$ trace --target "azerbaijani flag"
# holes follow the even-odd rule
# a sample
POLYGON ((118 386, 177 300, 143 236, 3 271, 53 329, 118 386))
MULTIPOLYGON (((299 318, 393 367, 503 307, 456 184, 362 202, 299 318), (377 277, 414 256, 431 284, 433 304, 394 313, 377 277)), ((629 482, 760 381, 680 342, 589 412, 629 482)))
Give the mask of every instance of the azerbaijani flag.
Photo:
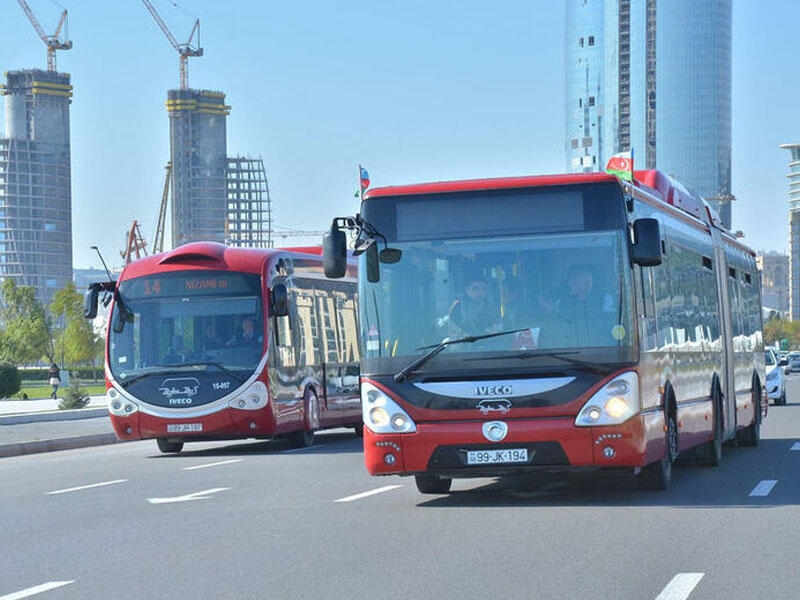
POLYGON ((360 186, 362 191, 369 187, 370 181, 368 171, 359 164, 360 180, 360 186))
POLYGON ((633 177, 633 169, 634 161, 633 150, 631 149, 630 151, 616 154, 611 157, 608 162, 605 170, 606 172, 617 176, 621 179, 629 181, 632 181, 633 177))

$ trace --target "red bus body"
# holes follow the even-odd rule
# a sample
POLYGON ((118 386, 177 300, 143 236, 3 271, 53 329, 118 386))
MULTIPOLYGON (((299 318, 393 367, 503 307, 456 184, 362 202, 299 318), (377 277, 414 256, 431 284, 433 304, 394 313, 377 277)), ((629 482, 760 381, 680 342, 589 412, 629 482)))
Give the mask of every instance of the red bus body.
POLYGON ((403 255, 396 264, 380 264, 380 282, 359 278, 360 312, 362 340, 361 384, 366 468, 372 475, 414 475, 421 492, 446 493, 453 478, 502 475, 537 470, 629 469, 648 487, 664 490, 671 478, 671 466, 679 454, 694 454, 706 464, 719 464, 723 443, 735 439, 755 446, 766 410, 759 280, 754 253, 725 230, 705 202, 659 171, 637 171, 632 183, 601 173, 454 181, 371 189, 365 194, 359 216, 403 255), (486 285, 497 325, 480 332, 454 326, 454 297, 479 276, 486 285), (565 312, 570 300, 556 283, 576 261, 592 273, 597 297, 609 306, 581 318, 565 312), (509 287, 521 288, 528 317, 513 324, 509 287), (641 250, 648 235, 657 253, 641 250), (531 332, 520 347, 520 331, 531 332))
POLYGON ((350 266, 347 279, 334 283, 324 278, 319 248, 275 249, 234 248, 215 243, 193 243, 133 262, 125 268, 115 286, 108 327, 105 369, 111 422, 119 440, 156 439, 162 452, 179 452, 187 441, 274 437, 286 434, 293 445, 302 446, 312 443, 314 430, 349 426, 361 432, 361 413, 358 386, 358 355, 355 265, 350 266), (255 324, 255 331, 248 343, 241 339, 245 319, 255 324))

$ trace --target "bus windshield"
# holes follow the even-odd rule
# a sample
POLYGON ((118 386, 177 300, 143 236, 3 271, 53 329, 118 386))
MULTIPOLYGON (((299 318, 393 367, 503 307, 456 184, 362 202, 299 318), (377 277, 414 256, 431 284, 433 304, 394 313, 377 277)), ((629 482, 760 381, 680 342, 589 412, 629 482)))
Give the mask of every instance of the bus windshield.
MULTIPOLYGON (((365 373, 401 373, 400 379, 406 379, 408 365, 426 376, 457 376, 459 371, 476 375, 498 371, 530 370, 532 361, 542 364, 611 365, 632 360, 633 342, 631 278, 624 231, 610 206, 622 206, 618 196, 608 195, 604 216, 587 227, 580 193, 560 197, 559 215, 552 212, 553 194, 546 195, 550 206, 538 221, 533 213, 500 220, 496 215, 483 223, 489 231, 481 233, 474 216, 465 224, 462 217, 470 212, 469 201, 450 212, 450 224, 441 223, 437 239, 420 239, 420 227, 404 230, 402 212, 409 208, 398 202, 396 224, 388 218, 391 246, 402 250, 402 259, 396 264, 381 264, 379 283, 370 283, 362 272, 361 322, 365 373)), ((444 202, 435 199, 424 210, 433 221, 444 202)), ((515 212, 514 204, 501 197, 493 208, 515 212)), ((525 211, 530 211, 532 193, 526 200, 525 211)))
POLYGON ((108 365, 115 379, 123 386, 149 373, 169 371, 219 369, 237 375, 243 380, 255 370, 263 354, 262 294, 259 275, 210 271, 184 271, 143 277, 120 282, 111 318, 108 346, 108 365))

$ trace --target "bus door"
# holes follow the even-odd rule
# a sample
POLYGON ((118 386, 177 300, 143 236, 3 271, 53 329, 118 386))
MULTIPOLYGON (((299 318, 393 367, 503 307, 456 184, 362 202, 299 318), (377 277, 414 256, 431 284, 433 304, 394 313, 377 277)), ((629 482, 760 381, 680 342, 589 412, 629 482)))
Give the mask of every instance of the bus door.
POLYGON ((724 439, 728 439, 734 434, 736 426, 736 399, 735 376, 735 361, 733 343, 733 332, 732 317, 730 308, 732 300, 729 296, 728 281, 728 264, 721 233, 711 226, 711 234, 714 245, 718 294, 718 302, 720 309, 720 316, 721 338, 724 344, 723 353, 723 369, 721 385, 724 401, 724 439))

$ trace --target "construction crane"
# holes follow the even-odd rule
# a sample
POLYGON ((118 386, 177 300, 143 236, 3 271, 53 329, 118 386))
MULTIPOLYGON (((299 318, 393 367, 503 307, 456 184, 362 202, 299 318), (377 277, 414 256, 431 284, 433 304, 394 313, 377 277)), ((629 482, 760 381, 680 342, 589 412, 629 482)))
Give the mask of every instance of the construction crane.
POLYGON ((127 242, 126 249, 120 252, 121 256, 125 259, 125 265, 129 264, 134 258, 138 259, 144 256, 147 256, 146 246, 146 242, 142 236, 137 220, 134 220, 131 228, 127 233, 127 242))
POLYGON ((62 42, 59 38, 61 30, 67 18, 67 9, 63 11, 53 36, 48 36, 25 0, 17 0, 39 36, 45 44, 47 48, 47 70, 56 72, 56 50, 70 50, 73 46, 72 41, 68 40, 62 42))
POLYGON ((153 249, 153 253, 159 253, 163 251, 164 247, 164 238, 170 186, 172 165, 171 161, 168 161, 165 167, 166 171, 160 208, 154 240, 153 249))
POLYGON ((184 44, 179 44, 154 7, 148 0, 142 0, 144 4, 154 19, 173 47, 179 53, 180 71, 180 90, 188 89, 188 57, 199 57, 203 55, 203 49, 199 47, 199 29, 200 21, 196 19, 192 30, 186 43, 184 44), (193 48, 191 44, 196 31, 197 32, 198 46, 193 48))

